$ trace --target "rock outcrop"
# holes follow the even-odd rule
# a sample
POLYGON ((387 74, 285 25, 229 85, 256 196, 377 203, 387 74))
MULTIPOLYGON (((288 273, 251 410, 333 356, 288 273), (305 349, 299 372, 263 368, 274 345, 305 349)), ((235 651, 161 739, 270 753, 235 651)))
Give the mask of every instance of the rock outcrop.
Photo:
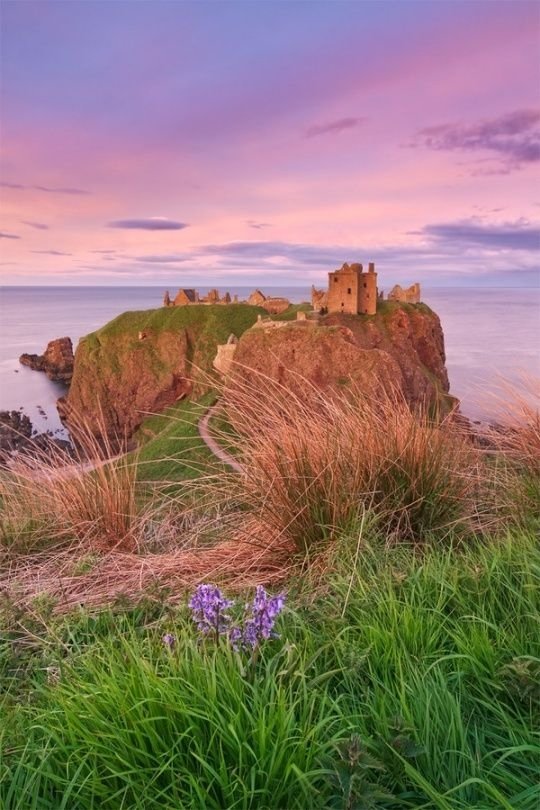
POLYGON ((4 461, 7 455, 23 447, 32 436, 33 428, 32 424, 28 416, 17 410, 0 411, 0 461, 4 461))
POLYGON ((449 385, 445 366, 444 337, 438 316, 426 306, 407 307, 399 304, 385 303, 377 314, 371 317, 335 314, 321 318, 318 325, 303 322, 291 323, 277 330, 250 329, 240 340, 234 357, 235 365, 229 384, 234 385, 235 374, 246 380, 252 377, 255 385, 257 373, 263 373, 300 394, 305 378, 321 390, 342 389, 353 384, 370 396, 376 396, 380 390, 400 389, 411 404, 425 403, 438 404, 447 409, 454 403, 448 395, 449 385))
POLYGON ((437 401, 449 394, 449 382, 445 362, 444 336, 439 317, 425 303, 413 306, 388 301, 379 303, 377 314, 371 318, 367 318, 334 314, 326 316, 321 322, 326 325, 345 325, 350 328, 359 347, 365 349, 380 349, 392 356, 400 368, 403 379, 403 390, 408 400, 413 403, 423 401, 437 401))
POLYGON ((53 456, 55 460, 68 462, 73 456, 73 447, 68 441, 57 438, 49 431, 39 434, 35 430, 29 417, 20 411, 12 410, 10 411, 0 411, 0 465, 8 466, 13 457, 20 453, 37 458, 44 458, 48 456, 53 456))
POLYGON ((44 372, 48 378, 54 381, 69 385, 72 379, 74 364, 74 357, 72 343, 70 337, 62 337, 49 342, 43 355, 30 354, 26 353, 22 354, 19 359, 20 363, 31 368, 31 369, 44 372))

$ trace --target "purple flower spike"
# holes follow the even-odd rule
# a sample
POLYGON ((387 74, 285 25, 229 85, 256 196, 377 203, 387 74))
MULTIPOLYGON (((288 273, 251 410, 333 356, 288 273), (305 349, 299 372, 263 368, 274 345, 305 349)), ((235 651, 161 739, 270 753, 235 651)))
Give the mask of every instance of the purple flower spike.
POLYGON ((162 643, 171 650, 174 648, 176 642, 176 638, 173 634, 167 633, 162 636, 162 643))
POLYGON ((279 636, 272 632, 277 617, 282 610, 285 602, 285 594, 280 594, 273 596, 268 595, 262 586, 258 586, 251 607, 251 613, 244 623, 243 640, 244 645, 253 649, 264 639, 279 636))
POLYGON ((189 606, 192 611, 192 618, 197 624, 199 630, 206 634, 214 633, 217 639, 220 635, 226 634, 230 623, 230 616, 226 611, 235 603, 225 598, 217 586, 209 585, 199 585, 190 599, 189 606))

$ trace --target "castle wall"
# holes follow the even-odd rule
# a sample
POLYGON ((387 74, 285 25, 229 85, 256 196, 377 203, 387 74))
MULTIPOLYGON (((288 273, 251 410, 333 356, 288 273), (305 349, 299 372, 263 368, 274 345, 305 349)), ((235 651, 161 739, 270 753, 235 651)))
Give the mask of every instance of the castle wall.
POLYGON ((388 295, 388 300, 414 304, 420 303, 421 297, 421 289, 419 283, 415 283, 404 290, 400 285, 395 285, 388 295))
POLYGON ((377 275, 374 269, 374 264, 370 263, 368 273, 364 272, 361 264, 356 263, 351 265, 344 264, 341 269, 329 273, 328 298, 328 312, 335 312, 349 314, 375 314, 377 305, 377 275))
POLYGON ((377 302, 377 274, 373 270, 367 273, 362 273, 359 277, 359 286, 358 313, 372 315, 376 314, 377 302))
POLYGON ((345 265, 340 271, 329 272, 328 297, 328 312, 341 312, 347 314, 357 314, 358 310, 359 295, 358 282, 358 271, 345 265))

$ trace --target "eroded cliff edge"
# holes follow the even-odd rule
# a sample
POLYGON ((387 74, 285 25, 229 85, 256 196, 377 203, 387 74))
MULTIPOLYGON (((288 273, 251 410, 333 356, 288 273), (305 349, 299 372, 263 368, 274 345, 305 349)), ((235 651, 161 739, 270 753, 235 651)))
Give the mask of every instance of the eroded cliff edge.
POLYGON ((321 389, 337 389, 354 384, 369 396, 375 396, 382 389, 398 388, 411 404, 424 404, 436 406, 446 413, 456 402, 449 394, 449 384, 445 361, 444 336, 439 317, 425 304, 413 305, 395 302, 380 302, 376 316, 334 314, 325 316, 316 321, 302 321, 278 328, 260 328, 248 330, 240 339, 234 357, 234 368, 230 384, 234 384, 235 374, 247 378, 261 372, 300 393, 303 377, 321 389))
POLYGON ((231 304, 227 306, 199 306, 126 312, 80 341, 75 354, 74 372, 69 393, 58 401, 59 413, 75 439, 81 419, 93 434, 99 437, 106 432, 112 449, 121 448, 149 413, 158 413, 185 396, 200 396, 208 387, 207 374, 212 374, 212 363, 218 343, 225 343, 231 333, 238 337, 255 322, 263 311, 257 307, 231 304))
POLYGON ((198 397, 211 386, 212 365, 219 345, 226 343, 232 334, 239 339, 234 356, 234 367, 227 384, 234 385, 235 374, 249 377, 251 368, 293 388, 301 387, 303 377, 322 389, 340 388, 355 384, 369 396, 392 387, 402 390, 409 402, 441 405, 447 411, 452 403, 445 364, 444 337, 438 316, 426 306, 384 302, 375 316, 329 315, 319 319, 265 324, 257 323, 258 315, 268 315, 259 308, 246 305, 196 306, 125 313, 80 341, 76 352, 73 379, 68 395, 59 401, 59 411, 71 432, 76 433, 78 419, 82 418, 97 437, 105 432, 114 445, 120 446, 131 436, 147 414, 159 412, 185 396, 198 397))

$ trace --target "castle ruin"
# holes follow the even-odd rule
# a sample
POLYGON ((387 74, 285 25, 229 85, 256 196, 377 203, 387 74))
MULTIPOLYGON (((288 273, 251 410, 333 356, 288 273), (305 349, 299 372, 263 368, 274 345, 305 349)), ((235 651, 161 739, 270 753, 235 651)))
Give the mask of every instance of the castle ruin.
POLYGON ((415 283, 404 290, 400 285, 395 285, 388 295, 388 300, 414 304, 420 303, 421 297, 420 283, 415 283))
POLYGON ((329 313, 360 314, 376 315, 378 293, 377 292, 377 276, 374 263, 369 263, 367 273, 363 271, 363 267, 361 263, 345 264, 339 269, 329 273, 327 308, 329 313))

